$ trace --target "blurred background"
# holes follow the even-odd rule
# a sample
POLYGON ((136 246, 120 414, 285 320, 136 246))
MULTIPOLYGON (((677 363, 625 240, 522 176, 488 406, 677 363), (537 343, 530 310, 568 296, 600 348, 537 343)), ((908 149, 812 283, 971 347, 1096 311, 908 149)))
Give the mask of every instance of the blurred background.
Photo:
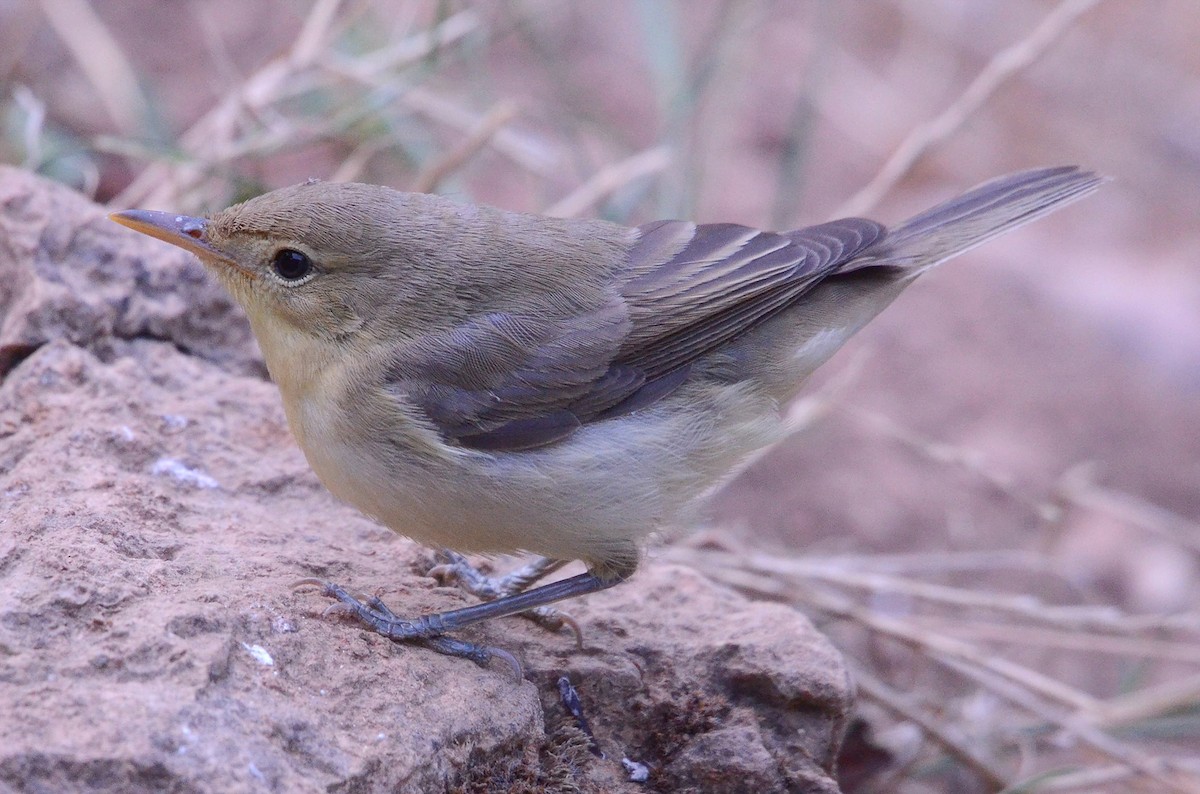
POLYGON ((1024 780, 1027 790, 1196 790, 1200 780, 1200 186, 1200 22, 1194 1, 888 0, 855 4, 830 0, 394 1, 187 0, 152 4, 122 0, 0 0, 0 159, 73 186, 103 204, 198 213, 311 177, 374 182, 522 210, 639 223, 669 216, 785 229, 855 213, 893 222, 1007 170, 1078 163, 1113 178, 1098 195, 967 255, 919 282, 821 371, 796 411, 797 434, 742 475, 717 499, 709 529, 658 548, 653 555, 688 562, 753 595, 798 603, 847 653, 861 688, 861 716, 842 758, 845 791, 989 791, 1024 780))

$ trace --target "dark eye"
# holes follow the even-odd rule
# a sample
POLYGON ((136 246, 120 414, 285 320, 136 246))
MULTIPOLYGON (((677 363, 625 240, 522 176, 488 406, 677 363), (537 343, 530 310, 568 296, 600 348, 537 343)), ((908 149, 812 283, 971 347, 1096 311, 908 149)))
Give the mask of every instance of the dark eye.
POLYGON ((272 267, 279 276, 286 281, 297 281, 304 278, 310 274, 313 268, 310 258, 305 254, 297 250, 284 248, 277 252, 272 261, 272 267))

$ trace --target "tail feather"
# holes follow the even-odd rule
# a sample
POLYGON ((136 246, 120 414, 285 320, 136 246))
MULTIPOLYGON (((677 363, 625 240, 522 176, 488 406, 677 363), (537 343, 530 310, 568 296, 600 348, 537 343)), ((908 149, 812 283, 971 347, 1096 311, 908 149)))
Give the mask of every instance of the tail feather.
POLYGON ((1024 171, 997 178, 915 216, 894 229, 859 260, 864 265, 869 263, 902 267, 913 277, 946 260, 1094 192, 1107 180, 1094 173, 1070 166, 1024 171))

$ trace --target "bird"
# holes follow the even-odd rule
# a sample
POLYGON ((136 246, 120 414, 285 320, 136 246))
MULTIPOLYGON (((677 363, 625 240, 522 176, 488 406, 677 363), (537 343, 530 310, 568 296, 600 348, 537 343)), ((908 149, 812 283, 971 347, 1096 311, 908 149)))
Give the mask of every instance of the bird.
POLYGON ((779 233, 733 224, 663 220, 632 227, 600 220, 564 219, 519 213, 374 185, 312 180, 261 195, 203 218, 145 209, 114 212, 111 220, 194 253, 245 310, 296 441, 327 490, 397 533, 448 551, 449 567, 484 600, 452 611, 400 618, 378 598, 359 599, 335 583, 306 579, 382 635, 484 663, 508 652, 456 638, 453 632, 480 621, 549 607, 562 599, 601 591, 633 576, 647 536, 695 520, 697 509, 749 459, 785 436, 787 409, 809 375, 921 275, 940 263, 1094 192, 1104 178, 1076 166, 1027 170, 991 180, 893 227, 855 216, 779 233), (501 580, 488 579, 468 566, 465 553, 537 555, 525 569, 501 580), (547 574, 576 559, 587 568, 580 574, 534 587, 547 574))

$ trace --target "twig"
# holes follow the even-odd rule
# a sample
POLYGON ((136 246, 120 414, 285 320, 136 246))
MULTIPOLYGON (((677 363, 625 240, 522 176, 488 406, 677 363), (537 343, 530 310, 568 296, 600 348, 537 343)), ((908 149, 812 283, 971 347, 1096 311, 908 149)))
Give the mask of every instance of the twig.
POLYGON ((914 128, 896 149, 875 177, 862 189, 837 210, 835 217, 867 214, 905 176, 926 152, 952 137, 974 113, 979 110, 1004 82, 1037 60, 1081 16, 1097 4, 1100 0, 1063 0, 1028 36, 996 54, 954 103, 935 118, 914 128))
MULTIPOLYGON (((180 197, 195 189, 206 179, 215 164, 226 163, 238 157, 298 142, 295 125, 272 109, 278 102, 351 78, 377 86, 385 82, 382 70, 399 68, 461 38, 478 26, 478 15, 465 11, 446 18, 432 29, 414 35, 362 58, 368 62, 359 69, 351 68, 350 61, 326 53, 342 0, 319 0, 312 7, 296 39, 287 52, 264 65, 234 89, 179 138, 180 157, 173 161, 150 164, 111 204, 115 206, 179 206, 180 197), (240 132, 251 122, 264 129, 251 135, 240 132)), ((332 120, 308 130, 308 139, 332 127, 332 120)), ((387 90, 398 90, 393 79, 387 90)))
POLYGON ((195 185, 205 174, 209 161, 220 158, 221 152, 231 147, 239 119, 246 110, 257 111, 278 98, 283 88, 296 73, 309 67, 318 50, 318 44, 327 34, 341 0, 318 0, 307 17, 301 31, 289 52, 271 61, 244 82, 238 90, 231 92, 180 137, 180 148, 194 159, 181 163, 157 163, 148 167, 123 191, 111 200, 113 206, 130 206, 134 204, 153 206, 170 204, 177 194, 195 185))
POLYGON ((865 695, 901 718, 917 725, 932 741, 973 771, 995 792, 1006 787, 1005 775, 985 758, 976 753, 961 739, 952 735, 936 718, 915 702, 911 696, 895 691, 883 681, 873 676, 860 666, 856 666, 852 673, 858 689, 865 695))
POLYGON ((370 159, 380 152, 392 146, 396 143, 395 137, 391 135, 375 136, 361 143, 351 151, 328 178, 329 182, 345 182, 354 181, 361 173, 370 159))
MULTIPOLYGON (((926 657, 981 685, 1107 755, 1174 791, 1196 791, 1188 782, 1167 778, 1170 767, 1165 762, 1130 748, 1099 729, 1192 703, 1200 690, 1200 676, 1170 683, 1117 700, 1103 701, 1019 664, 997 657, 964 641, 935 632, 911 620, 877 614, 820 588, 803 588, 796 580, 795 571, 806 567, 802 562, 769 555, 749 555, 757 569, 749 572, 737 568, 737 556, 729 553, 677 548, 669 556, 686 560, 719 581, 750 592, 805 603, 833 617, 848 620, 861 627, 907 645, 926 657), (1045 701, 1067 705, 1074 713, 1064 715, 1045 701)), ((982 594, 953 595, 948 588, 900 582, 909 585, 908 591, 942 600, 970 602, 970 606, 989 606, 982 594)), ((857 576, 851 571, 806 571, 816 578, 839 584, 882 584, 892 577, 857 576)), ((1007 605, 1028 616, 1043 616, 1049 608, 1030 599, 1017 599, 1007 605)), ((1012 636, 1024 637, 1025 627, 1007 627, 1012 636)), ((1071 617, 1071 608, 1063 608, 1066 617, 1071 617)))
POLYGON ((1140 773, 1121 764, 1111 764, 1102 767, 1082 769, 1077 771, 1067 771, 1043 773, 1026 780, 1018 781, 1000 794, 1043 794, 1043 792, 1059 792, 1083 790, 1091 794, 1099 790, 1099 786, 1128 780, 1140 773))
POLYGON ((295 68, 299 69, 307 67, 315 61, 322 51, 342 0, 318 0, 313 6, 300 31, 289 53, 289 63, 295 68))
MULTIPOLYGON (((527 171, 544 178, 557 178, 566 159, 564 154, 530 135, 511 129, 500 129, 488 140, 488 144, 498 152, 527 171)), ((466 133, 478 127, 484 117, 480 114, 463 108, 428 90, 418 87, 414 87, 405 91, 399 100, 413 110, 437 122, 466 133)))
POLYGON ((479 29, 481 24, 479 14, 468 9, 448 16, 432 29, 417 33, 393 44, 366 54, 348 58, 331 52, 325 55, 325 64, 331 72, 367 84, 374 84, 387 75, 432 55, 438 50, 458 41, 479 29))
POLYGON ((890 637, 920 650, 926 655, 971 665, 1019 685, 1024 689, 1077 710, 1091 711, 1099 707, 1099 701, 1091 695, 1029 668, 1006 659, 996 657, 960 640, 920 629, 907 621, 875 613, 832 594, 813 590, 805 598, 805 602, 831 615, 850 620, 873 631, 890 637))
POLYGON ((1140 637, 1127 637, 1081 632, 1077 630, 1059 630, 1007 623, 982 623, 975 620, 966 621, 934 617, 915 617, 909 618, 918 626, 951 634, 957 638, 1031 646, 1050 647, 1064 650, 1158 659, 1200 664, 1200 647, 1194 642, 1172 642, 1140 637))
MULTIPOLYGON (((852 621, 869 629, 920 649, 927 654, 959 659, 978 666, 994 674, 1019 683, 1025 688, 1078 710, 1091 711, 1099 706, 1099 701, 1088 694, 1019 664, 987 654, 967 643, 950 637, 923 630, 913 624, 894 617, 878 614, 858 606, 849 600, 814 588, 798 596, 799 600, 832 616, 852 621)), ((731 569, 710 568, 705 570, 706 575, 737 588, 770 593, 774 583, 762 577, 731 569)))
MULTIPOLYGON (((889 575, 888 571, 909 569, 905 555, 880 555, 877 572, 871 569, 877 564, 868 555, 849 555, 830 557, 793 558, 787 555, 747 553, 693 546, 685 540, 666 549, 664 557, 689 565, 750 594, 778 600, 795 601, 804 594, 803 581, 815 579, 842 586, 879 592, 900 592, 911 597, 954 606, 969 606, 1013 615, 1041 624, 1077 630, 1099 630, 1127 635, 1148 632, 1173 632, 1200 633, 1200 613, 1186 612, 1171 614, 1126 615, 1113 607, 1100 605, 1054 606, 1033 597, 946 587, 889 575)), ((967 555, 946 555, 943 564, 913 565, 913 569, 938 572, 995 567, 1012 567, 1027 555, 1011 552, 967 555), (986 564, 993 555, 998 559, 995 565, 986 564)))
POLYGON ((1200 789, 1193 785, 1166 778, 1167 765, 1162 761, 1130 748, 1076 716, 1058 714, 1043 704, 1026 688, 1004 679, 993 672, 962 660, 938 655, 937 659, 940 663, 983 686, 1042 719, 1046 723, 1064 730, 1095 749, 1164 785, 1170 790, 1184 794, 1196 794, 1200 789))
POLYGON ((694 566, 718 578, 727 579, 730 571, 739 570, 746 574, 745 588, 757 592, 794 600, 803 591, 803 580, 819 580, 843 586, 879 592, 891 592, 957 607, 966 606, 1015 615, 1042 623, 1076 628, 1119 625, 1120 614, 1112 607, 1080 606, 1051 606, 1032 596, 978 591, 916 581, 887 574, 856 570, 853 560, 812 558, 806 559, 759 553, 744 554, 674 547, 667 553, 671 558, 694 566))
POLYGON ((1021 491, 1013 482, 1013 478, 995 471, 985 463, 983 455, 979 452, 930 439, 900 425, 882 413, 855 408, 851 408, 847 411, 853 416, 867 423, 878 432, 904 444, 933 462, 960 467, 976 476, 1001 493, 1027 508, 1042 520, 1053 521, 1061 516, 1062 509, 1053 502, 1031 496, 1021 491))
POLYGON ((546 215, 565 218, 574 217, 626 185, 636 180, 665 170, 671 161, 671 153, 668 147, 659 146, 641 152, 616 163, 612 163, 598 171, 593 177, 544 211, 546 215))
POLYGON ((136 73, 117 42, 91 5, 85 0, 41 0, 41 8, 50 24, 77 62, 109 116, 121 132, 129 133, 137 129, 146 115, 146 103, 139 86, 136 73))
POLYGON ((1092 466, 1076 466, 1063 474, 1056 493, 1068 504, 1108 514, 1127 524, 1140 528, 1183 547, 1196 554, 1200 554, 1200 525, 1161 507, 1127 493, 1098 486, 1091 480, 1092 466))
POLYGON ((942 551, 932 549, 911 553, 845 554, 826 556, 812 556, 805 558, 812 563, 818 563, 832 569, 894 574, 937 573, 1007 570, 1049 572, 1053 570, 1042 555, 1022 550, 942 551))
POLYGON ((1094 711, 1080 715, 1098 727, 1109 728, 1133 723, 1185 708, 1194 708, 1200 701, 1200 675, 1193 675, 1186 678, 1170 681, 1121 696, 1100 704, 1094 711))
POLYGON ((455 147, 424 168, 414 179, 409 189, 415 192, 429 192, 434 190, 447 176, 456 171, 488 144, 497 133, 517 115, 517 106, 510 102, 502 102, 489 111, 468 134, 466 138, 455 147))

